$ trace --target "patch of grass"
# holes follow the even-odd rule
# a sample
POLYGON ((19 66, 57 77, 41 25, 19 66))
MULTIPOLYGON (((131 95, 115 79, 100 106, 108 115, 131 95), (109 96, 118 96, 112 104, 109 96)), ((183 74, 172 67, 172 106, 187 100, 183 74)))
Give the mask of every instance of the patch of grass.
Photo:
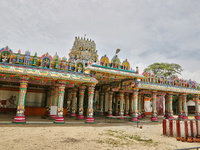
POLYGON ((142 138, 137 133, 133 135, 129 134, 126 133, 126 131, 120 130, 116 131, 118 130, 105 130, 107 131, 103 133, 99 133, 99 135, 106 135, 110 137, 103 140, 96 140, 97 143, 104 143, 114 146, 114 147, 126 145, 131 145, 138 144, 138 143, 133 142, 136 141, 142 142, 140 144, 144 144, 145 147, 147 145, 145 144, 150 144, 154 146, 159 146, 157 145, 161 143, 155 142, 155 144, 154 144, 152 139, 148 139, 142 138))

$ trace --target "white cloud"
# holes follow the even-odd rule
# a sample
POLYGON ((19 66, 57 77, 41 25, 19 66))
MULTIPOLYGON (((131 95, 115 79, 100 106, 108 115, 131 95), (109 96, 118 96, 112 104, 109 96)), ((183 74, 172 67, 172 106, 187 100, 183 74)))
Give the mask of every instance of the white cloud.
POLYGON ((64 56, 68 57, 69 50, 72 47, 75 36, 82 36, 85 34, 96 42, 100 57, 105 54, 112 58, 117 48, 121 49, 119 56, 122 61, 128 58, 134 70, 137 65, 142 73, 142 69, 155 62, 160 62, 177 63, 181 65, 185 71, 182 74, 183 78, 194 79, 200 82, 199 66, 200 52, 200 47, 199 43, 200 39, 200 13, 199 9, 200 5, 199 1, 180 0, 166 1, 153 0, 147 1, 126 0, 125 2, 120 0, 112 0, 108 1, 104 0, 99 1, 95 0, 87 0, 83 1, 73 0, 69 1, 61 0, 36 0, 32 1, 18 0, 1 1, 0 10, 0 18, 1 22, 0 35, 0 46, 4 47, 8 45, 15 52, 20 49, 24 52, 29 49, 33 55, 37 51, 39 56, 47 52, 53 55, 57 52, 60 57, 64 56))

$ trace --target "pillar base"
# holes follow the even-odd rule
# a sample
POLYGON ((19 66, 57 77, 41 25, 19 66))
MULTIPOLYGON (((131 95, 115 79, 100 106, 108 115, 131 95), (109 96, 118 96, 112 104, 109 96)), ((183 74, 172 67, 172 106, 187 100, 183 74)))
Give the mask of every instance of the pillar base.
POLYGON ((108 114, 109 117, 114 115, 112 115, 112 114, 108 114))
POLYGON ((182 119, 188 119, 188 116, 183 116, 182 119))
POLYGON ((69 116, 70 114, 70 112, 67 112, 65 116, 69 116))
POLYGON ((26 123, 25 118, 25 116, 15 116, 13 121, 11 122, 13 123, 22 124, 26 123))
POLYGON ((200 120, 200 116, 195 116, 196 121, 197 120, 200 120))
POLYGON ((125 114, 125 116, 129 116, 129 114, 125 114))
POLYGON ((104 113, 101 113, 101 116, 104 116, 104 113))
POLYGON ((175 118, 172 116, 168 116, 169 121, 170 120, 175 118))
POLYGON ((46 116, 50 116, 50 114, 47 110, 44 115, 46 116))
POLYGON ((75 118, 76 116, 76 114, 70 114, 70 117, 75 118))
POLYGON ((139 121, 137 117, 132 117, 132 120, 130 121, 134 122, 138 122, 139 121))
POLYGON ((83 115, 78 115, 77 118, 77 120, 81 120, 85 118, 84 117, 83 115))
POLYGON ((168 114, 166 112, 164 116, 166 119, 168 116, 168 114))
POLYGON ((178 118, 183 118, 183 115, 178 115, 178 118))
POLYGON ((138 119, 142 119, 142 118, 141 114, 139 117, 138 115, 138 119))
POLYGON ((118 116, 120 114, 116 113, 115 112, 115 116, 118 116))
POLYGON ((154 122, 158 122, 157 117, 151 117, 151 121, 154 122))
POLYGON ((87 116, 85 123, 94 123, 94 118, 92 117, 93 118, 88 118, 87 116))
POLYGON ((59 124, 65 124, 64 119, 64 117, 56 117, 55 121, 54 122, 54 123, 59 124))
POLYGON ((51 115, 50 121, 51 120, 55 120, 57 117, 57 115, 51 115))

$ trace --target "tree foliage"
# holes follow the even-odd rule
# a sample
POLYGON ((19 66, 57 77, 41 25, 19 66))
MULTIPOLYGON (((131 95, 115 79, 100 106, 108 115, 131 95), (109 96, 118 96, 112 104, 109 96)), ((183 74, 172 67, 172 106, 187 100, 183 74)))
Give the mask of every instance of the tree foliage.
POLYGON ((178 77, 177 74, 180 74, 181 76, 181 73, 183 70, 181 66, 177 64, 173 63, 169 64, 171 63, 157 63, 156 61, 156 63, 149 65, 148 68, 145 68, 144 71, 149 72, 151 72, 155 74, 155 75, 159 75, 163 74, 166 78, 167 76, 174 77, 178 77))

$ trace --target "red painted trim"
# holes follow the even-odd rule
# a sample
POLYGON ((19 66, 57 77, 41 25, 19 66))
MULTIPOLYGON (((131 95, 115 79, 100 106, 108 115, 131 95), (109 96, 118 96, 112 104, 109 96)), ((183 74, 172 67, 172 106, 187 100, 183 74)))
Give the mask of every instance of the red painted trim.
POLYGON ((178 120, 176 121, 177 131, 177 137, 180 137, 181 136, 180 129, 180 121, 178 120))
POLYGON ((197 132, 197 136, 199 132, 198 133, 199 130, 198 125, 198 121, 196 119, 196 124, 197 132))
POLYGON ((173 137, 173 120, 169 120, 170 126, 170 136, 173 137))
POLYGON ((193 121, 191 119, 190 123, 191 129, 191 136, 193 137, 194 136, 193 125, 193 121))
POLYGON ((188 124, 186 120, 185 123, 185 137, 188 137, 188 124))
MULTIPOLYGON (((0 90, 13 91, 19 91, 19 88, 15 87, 1 87, 0 90)), ((41 93, 46 93, 46 91, 45 90, 37 89, 29 89, 28 87, 27 92, 41 93)))
POLYGON ((151 112, 145 112, 145 115, 151 115, 151 112))
POLYGON ((166 119, 163 119, 163 135, 166 135, 166 119))

